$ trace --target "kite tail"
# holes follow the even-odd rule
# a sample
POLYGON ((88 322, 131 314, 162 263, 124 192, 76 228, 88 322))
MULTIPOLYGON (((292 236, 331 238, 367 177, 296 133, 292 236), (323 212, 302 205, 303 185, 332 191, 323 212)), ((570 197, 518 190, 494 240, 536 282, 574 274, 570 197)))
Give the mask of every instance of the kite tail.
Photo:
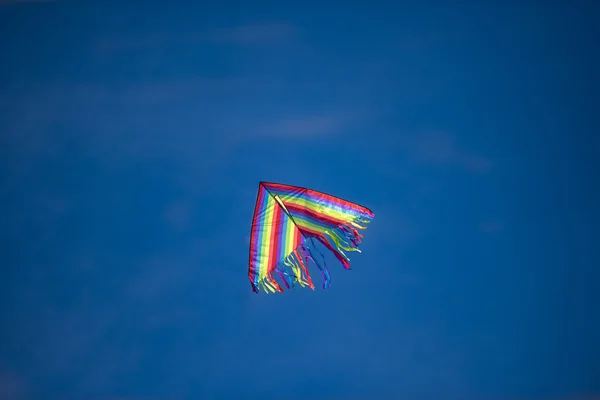
POLYGON ((327 265, 325 259, 323 255, 314 245, 311 237, 311 244, 313 249, 319 253, 323 261, 323 265, 316 261, 312 253, 310 248, 302 244, 302 250, 306 258, 309 259, 321 270, 323 278, 323 288, 324 290, 328 289, 331 285, 331 279, 327 265))
POLYGON ((307 260, 303 259, 301 252, 304 246, 302 244, 286 256, 282 262, 277 265, 270 271, 256 282, 252 282, 253 291, 258 293, 261 289, 268 293, 283 292, 283 290, 274 276, 275 272, 287 289, 295 289, 296 282, 303 287, 307 286, 314 290, 314 285, 307 267, 307 260))
POLYGON ((361 252, 359 246, 364 235, 360 234, 357 229, 365 230, 374 216, 366 214, 355 218, 334 228, 324 230, 322 234, 315 237, 332 252, 337 259, 341 262, 345 269, 350 269, 350 260, 344 251, 352 251, 361 252))
POLYGON ((289 288, 289 281, 286 281, 285 277, 286 273, 276 269, 270 272, 256 283, 252 283, 253 289, 254 292, 258 293, 261 289, 268 293, 283 292, 285 291, 283 289, 274 277, 274 272, 276 272, 281 278, 285 286, 289 288))
POLYGON ((252 289, 254 293, 259 293, 261 289, 267 293, 281 292, 285 291, 283 289, 277 281, 274 276, 275 271, 279 275, 285 286, 289 288, 290 286, 291 279, 285 270, 277 267, 272 270, 268 271, 265 275, 261 277, 256 281, 252 281, 252 289))
POLYGON ((314 290, 314 285, 306 264, 299 252, 303 245, 302 245, 296 249, 289 254, 285 259, 283 263, 286 266, 292 271, 290 275, 295 278, 295 282, 298 282, 302 287, 307 286, 314 290))
POLYGON ((320 233, 312 233, 295 249, 291 252, 276 266, 257 281, 252 283, 254 293, 262 289, 268 293, 282 292, 284 291, 274 276, 275 272, 287 289, 294 289, 297 282, 302 288, 307 286, 314 290, 315 287, 307 267, 309 260, 317 266, 322 274, 324 291, 331 286, 331 278, 324 255, 319 251, 314 242, 315 238, 331 251, 336 258, 341 262, 345 269, 350 269, 350 260, 344 251, 355 251, 360 252, 359 246, 363 237, 358 230, 365 230, 368 223, 372 220, 373 216, 369 215, 362 215, 337 226, 326 229, 320 233), (313 252, 318 252, 322 261, 318 261, 313 252))
POLYGON ((289 275, 285 270, 278 266, 275 270, 282 281, 288 290, 289 289, 293 286, 293 281, 289 275))

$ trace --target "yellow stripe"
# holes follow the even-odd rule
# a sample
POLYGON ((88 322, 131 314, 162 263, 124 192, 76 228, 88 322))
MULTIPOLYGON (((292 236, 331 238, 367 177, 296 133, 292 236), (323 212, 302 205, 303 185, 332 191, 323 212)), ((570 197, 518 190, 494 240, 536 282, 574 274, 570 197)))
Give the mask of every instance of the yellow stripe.
POLYGON ((300 217, 296 217, 295 220, 298 225, 302 228, 308 228, 317 232, 323 232, 324 230, 322 225, 316 224, 305 219, 300 217))
POLYGON ((285 245, 284 250, 285 248, 285 256, 289 255, 295 248, 294 247, 295 226, 292 221, 288 217, 286 227, 285 245))
POLYGON ((267 268, 270 257, 269 258, 270 242, 272 233, 274 214, 275 201, 269 196, 266 207, 265 212, 265 216, 263 224, 264 228, 262 244, 261 242, 260 247, 261 255, 262 255, 260 264, 259 269, 259 279, 265 278, 267 274, 267 268))
POLYGON ((350 221, 356 219, 356 215, 338 210, 338 209, 318 203, 305 199, 292 196, 287 196, 283 195, 285 196, 281 196, 282 201, 287 203, 306 207, 318 213, 332 217, 342 221, 350 221))

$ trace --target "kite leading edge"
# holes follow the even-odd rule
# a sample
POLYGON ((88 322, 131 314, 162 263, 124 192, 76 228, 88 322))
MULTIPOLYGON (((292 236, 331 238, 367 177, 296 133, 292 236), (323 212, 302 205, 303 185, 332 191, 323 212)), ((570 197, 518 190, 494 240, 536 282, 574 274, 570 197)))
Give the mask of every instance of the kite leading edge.
POLYGON ((315 246, 314 239, 318 240, 333 253, 346 269, 350 269, 350 259, 343 251, 360 251, 358 247, 363 236, 358 230, 364 230, 374 217, 373 212, 367 208, 324 193, 309 189, 276 183, 260 182, 252 223, 250 247, 249 276, 253 291, 258 293, 261 289, 267 292, 283 292, 283 288, 275 278, 276 273, 286 288, 291 289, 298 283, 303 287, 307 286, 314 290, 314 285, 308 270, 308 260, 312 261, 322 272, 324 290, 330 286, 331 281, 324 257, 315 246), (313 252, 319 253, 321 260, 317 261, 313 252))

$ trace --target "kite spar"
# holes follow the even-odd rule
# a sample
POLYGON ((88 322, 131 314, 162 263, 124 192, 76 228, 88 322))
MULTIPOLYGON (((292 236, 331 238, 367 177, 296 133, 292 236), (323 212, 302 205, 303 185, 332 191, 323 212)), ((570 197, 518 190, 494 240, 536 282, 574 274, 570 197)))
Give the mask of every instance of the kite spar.
POLYGON ((350 269, 350 259, 343 251, 360 251, 358 247, 363 236, 357 230, 364 230, 374 217, 373 212, 365 207, 315 190, 276 183, 260 182, 252 223, 250 244, 249 277, 253 291, 258 293, 261 289, 268 293, 283 292, 283 288, 275 278, 275 273, 287 289, 294 288, 296 283, 303 287, 307 286, 314 290, 314 286, 307 267, 309 259, 321 270, 323 277, 323 288, 327 289, 331 283, 329 272, 323 256, 315 246, 314 240, 318 241, 331 251, 346 269, 350 269), (318 252, 322 261, 317 261, 313 252, 318 252))

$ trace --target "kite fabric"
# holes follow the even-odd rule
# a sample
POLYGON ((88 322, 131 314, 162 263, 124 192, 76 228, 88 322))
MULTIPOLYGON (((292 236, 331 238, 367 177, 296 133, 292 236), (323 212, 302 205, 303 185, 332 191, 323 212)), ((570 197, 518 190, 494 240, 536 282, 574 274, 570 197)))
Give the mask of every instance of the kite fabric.
POLYGON ((260 182, 252 223, 250 243, 249 278, 254 292, 258 293, 261 289, 266 292, 283 292, 283 288, 275 278, 275 273, 287 289, 294 288, 296 283, 303 287, 307 286, 314 290, 314 285, 308 270, 308 260, 312 261, 320 270, 323 276, 323 289, 327 289, 331 283, 329 272, 324 257, 315 246, 315 238, 331 251, 346 269, 350 269, 350 259, 343 251, 360 251, 358 247, 363 236, 358 230, 364 230, 374 217, 373 212, 365 207, 315 190, 276 183, 260 182), (314 257, 314 252, 320 253, 321 262, 314 257))

